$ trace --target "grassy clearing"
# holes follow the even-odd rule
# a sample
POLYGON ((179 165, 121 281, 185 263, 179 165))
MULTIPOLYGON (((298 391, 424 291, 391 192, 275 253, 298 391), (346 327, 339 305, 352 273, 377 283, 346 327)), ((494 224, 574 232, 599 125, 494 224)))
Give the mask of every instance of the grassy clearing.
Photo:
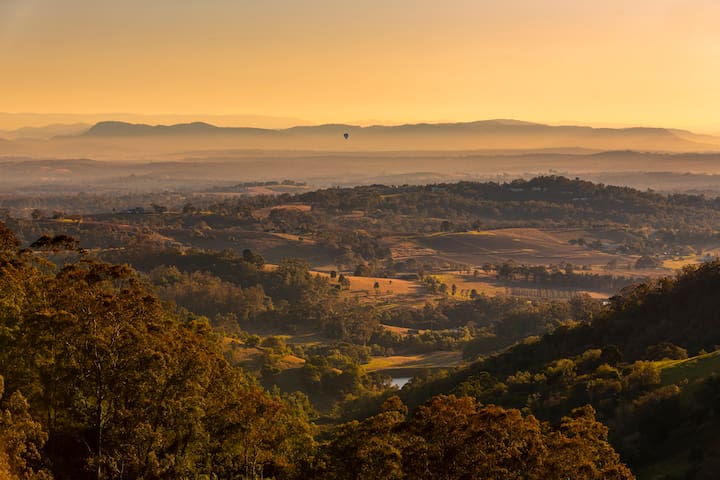
POLYGON ((288 344, 315 345, 332 342, 333 340, 325 336, 320 332, 311 328, 298 328, 290 334, 287 330, 282 330, 275 328, 253 326, 246 329, 249 334, 256 334, 262 337, 276 336, 282 339, 288 344))
POLYGON ((563 300, 567 300, 580 293, 588 293, 592 298, 605 299, 612 295, 612 292, 593 291, 547 286, 533 286, 529 287, 513 285, 508 285, 496 279, 493 275, 480 272, 478 276, 462 273, 447 273, 432 275, 450 287, 455 284, 457 288, 457 293, 453 298, 460 299, 470 299, 470 292, 474 289, 480 294, 491 296, 500 295, 507 295, 524 298, 563 300))
POLYGON ((316 245, 317 242, 309 236, 305 236, 293 234, 279 233, 270 233, 272 236, 293 242, 302 243, 309 245, 316 245))
POLYGON ((376 290, 374 286, 377 281, 379 287, 376 292, 381 295, 415 295, 424 293, 424 288, 417 282, 405 280, 393 279, 374 277, 364 277, 348 276, 350 283, 350 293, 358 294, 363 293, 368 293, 375 296, 376 290))
MULTIPOLYGON (((233 365, 240 365, 246 368, 256 369, 261 367, 265 354, 269 349, 262 347, 253 347, 246 345, 235 339, 225 336, 222 340, 222 349, 226 359, 233 365)), ((305 360, 292 354, 287 354, 278 360, 275 366, 281 370, 285 370, 299 368, 305 364, 305 360)), ((290 342, 291 337, 284 335, 277 335, 283 338, 290 342)))
POLYGON ((280 205, 258 209, 252 212, 252 214, 255 218, 264 219, 268 218, 270 214, 273 210, 281 210, 285 209, 290 210, 298 210, 302 212, 307 212, 311 210, 311 205, 307 204, 301 204, 288 204, 280 205))
POLYGON ((468 274, 452 273, 442 273, 444 274, 432 275, 450 287, 455 283, 457 290, 455 297, 460 298, 469 298, 469 293, 474 289, 479 294, 485 294, 491 296, 501 294, 506 294, 508 290, 505 286, 500 285, 497 281, 488 275, 482 274, 476 277, 468 274), (460 294, 464 289, 465 295, 460 294))
MULTIPOLYGON (((354 297, 363 302, 381 304, 385 306, 392 304, 396 306, 400 304, 406 305, 411 304, 415 304, 422 300, 432 297, 419 282, 413 281, 380 277, 364 277, 344 275, 350 282, 349 290, 343 290, 343 295, 354 297), (377 282, 378 288, 374 288, 377 282)), ((311 273, 320 275, 326 277, 330 277, 327 272, 314 271, 311 273)), ((337 282, 337 278, 330 281, 337 282)))
POLYGON ((403 370, 415 370, 429 368, 447 368, 457 366, 462 360, 462 356, 461 352, 453 351, 440 351, 421 355, 391 356, 373 357, 371 361, 365 365, 366 370, 371 371, 384 371, 391 370, 395 372, 399 372, 403 370))
POLYGON ((689 256, 677 257, 673 259, 668 259, 663 261, 663 268, 669 269, 673 271, 681 269, 686 266, 701 263, 704 256, 690 255, 689 256))
POLYGON ((276 366, 282 370, 286 370, 290 369, 301 368, 306 362, 305 360, 299 357, 292 355, 284 355, 280 360, 276 366))
POLYGON ((386 330, 403 335, 407 335, 411 329, 409 328, 381 324, 381 327, 386 330))
POLYGON ((223 341, 223 352, 227 359, 234 365, 251 365, 258 364, 262 358, 263 354, 262 349, 255 347, 250 347, 243 344, 232 339, 226 338, 223 341))
POLYGON ((679 383, 686 379, 691 382, 700 379, 704 378, 714 373, 720 372, 720 350, 682 360, 663 360, 656 363, 661 370, 661 377, 663 385, 675 384, 679 383))
POLYGON ((288 344, 313 345, 317 345, 326 343, 330 343, 332 340, 318 332, 311 330, 306 331, 298 332, 291 335, 284 335, 282 336, 288 344))
MULTIPOLYGON (((605 265, 615 258, 621 263, 633 262, 632 258, 599 251, 582 246, 568 244, 567 233, 557 230, 545 230, 533 228, 508 228, 494 230, 470 232, 437 234, 415 237, 414 242, 417 249, 430 249, 443 258, 454 262, 477 265, 487 262, 498 264, 512 259, 518 263, 541 265, 556 264, 564 261, 579 265, 605 265)), ((571 238, 578 233, 571 233, 571 238)))

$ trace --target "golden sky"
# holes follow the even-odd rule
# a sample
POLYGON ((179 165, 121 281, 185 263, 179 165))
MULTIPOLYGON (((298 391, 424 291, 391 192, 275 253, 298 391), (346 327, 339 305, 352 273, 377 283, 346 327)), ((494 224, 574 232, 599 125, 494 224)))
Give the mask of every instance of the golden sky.
POLYGON ((0 112, 64 112, 81 113, 130 112, 142 114, 253 114, 299 118, 314 122, 367 122, 460 121, 495 118, 513 118, 539 122, 626 125, 661 125, 720 133, 720 0, 161 0, 0 0, 0 112))

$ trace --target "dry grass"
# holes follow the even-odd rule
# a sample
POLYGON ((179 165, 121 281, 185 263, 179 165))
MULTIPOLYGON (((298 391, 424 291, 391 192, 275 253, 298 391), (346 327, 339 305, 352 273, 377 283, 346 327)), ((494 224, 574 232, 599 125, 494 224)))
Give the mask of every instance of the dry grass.
POLYGON ((614 258, 621 263, 634 262, 634 258, 607 253, 576 245, 571 245, 565 238, 569 234, 558 230, 544 230, 533 228, 508 228, 494 230, 471 232, 439 234, 417 237, 412 240, 405 239, 392 249, 398 258, 402 258, 404 254, 430 256, 447 261, 472 265, 480 265, 486 262, 498 264, 513 259, 516 263, 540 265, 557 264, 563 261, 579 265, 605 265, 614 258))
POLYGON ((717 252, 710 253, 701 255, 691 255, 680 257, 676 257, 672 259, 668 259, 663 261, 663 267, 672 271, 679 270, 689 265, 695 265, 703 262, 712 257, 717 256, 717 252))
POLYGON ((292 355, 284 355, 280 360, 277 365, 277 367, 283 370, 293 369, 297 368, 301 368, 306 362, 305 360, 299 357, 292 355))
POLYGON ((308 330, 296 332, 291 335, 282 335, 286 339, 286 343, 291 344, 312 345, 316 345, 333 342, 331 341, 333 340, 316 331, 308 329, 308 330))
POLYGON ((440 351, 421 355, 374 357, 365 367, 367 371, 373 371, 409 369, 438 368, 447 368, 457 366, 462 360, 462 356, 460 352, 452 351, 440 351))
POLYGON ((263 355, 262 349, 255 347, 249 347, 232 339, 226 339, 223 340, 223 353, 227 356, 229 361, 233 364, 246 364, 246 365, 258 363, 263 355))
POLYGON ((276 209, 280 210, 287 209, 291 209, 298 210, 302 212, 307 212, 311 210, 311 205, 307 204, 301 204, 287 204, 264 208, 253 211, 252 214, 255 218, 262 219, 268 218, 271 212, 276 209))
MULTIPOLYGON (((426 290, 419 282, 413 281, 380 277, 364 277, 344 275, 350 282, 349 290, 344 290, 343 295, 352 296, 364 301, 380 303, 386 303, 390 302, 401 303, 415 302, 421 297, 427 297, 432 296, 427 293, 426 290), (380 288, 374 289, 375 283, 377 283, 380 288)), ((320 275, 327 278, 331 275, 326 272, 314 271, 311 273, 320 275)), ((337 282, 337 278, 330 281, 333 283, 337 282)))
POLYGON ((397 333, 403 335, 407 335, 408 333, 411 329, 409 328, 395 326, 382 324, 380 326, 384 329, 394 333, 397 333))
POLYGON ((465 290, 464 296, 469 298, 470 292, 474 289, 479 294, 483 294, 491 296, 501 294, 506 294, 508 289, 492 277, 483 272, 476 277, 470 274, 450 273, 445 273, 433 276, 450 287, 455 284, 457 288, 457 292, 455 297, 462 298, 461 292, 465 290))
POLYGON ((308 236, 303 236, 294 234, 280 233, 271 233, 269 234, 275 237, 294 242, 298 242, 309 245, 315 245, 317 241, 308 236))
POLYGON ((303 185, 271 185, 269 186, 256 186, 248 187, 246 194, 253 195, 275 195, 279 193, 300 193, 312 190, 311 187, 303 185))
POLYGON ((423 287, 417 282, 405 280, 374 277, 364 277, 348 276, 350 283, 350 293, 357 294, 368 293, 374 296, 376 292, 374 286, 377 281, 379 287, 377 290, 378 295, 415 295, 424 293, 423 287))

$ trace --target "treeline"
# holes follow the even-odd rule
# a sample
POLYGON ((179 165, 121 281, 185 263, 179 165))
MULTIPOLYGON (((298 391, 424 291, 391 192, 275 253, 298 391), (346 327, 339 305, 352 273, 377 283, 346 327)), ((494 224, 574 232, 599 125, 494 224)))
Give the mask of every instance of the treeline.
POLYGON ((532 265, 518 264, 510 260, 499 265, 486 264, 483 268, 488 272, 495 272, 497 278, 511 284, 521 285, 561 287, 580 289, 601 290, 614 292, 641 280, 638 278, 631 278, 608 274, 602 274, 577 271, 575 266, 569 263, 565 263, 548 267, 543 265, 532 265))
POLYGON ((396 234, 417 234, 439 232, 458 232, 501 227, 582 227, 600 231, 631 226, 625 240, 617 247, 626 252, 643 254, 670 251, 682 252, 700 249, 703 244, 719 240, 720 216, 720 200, 699 195, 665 195, 623 187, 610 186, 557 176, 542 176, 528 180, 517 180, 507 183, 462 182, 451 184, 387 186, 379 185, 327 189, 295 195, 284 194, 274 197, 228 199, 209 206, 208 211, 249 218, 258 205, 271 206, 303 204, 312 206, 309 211, 286 208, 274 209, 269 218, 255 219, 262 229, 315 235, 320 239, 328 238, 328 245, 347 249, 354 252, 353 261, 367 261, 387 258, 385 250, 358 248, 352 236, 346 236, 341 232, 358 231, 371 232, 373 237, 396 234), (653 228, 651 234, 641 231, 640 226, 653 228))
MULTIPOLYGON (((229 239, 233 231, 283 233, 312 238, 337 264, 352 268, 363 263, 378 263, 378 272, 397 271, 382 238, 393 235, 412 235, 442 232, 461 232, 504 227, 567 227, 588 229, 601 235, 607 231, 622 232, 611 244, 618 252, 646 255, 665 253, 677 255, 701 251, 707 244, 720 241, 720 200, 691 195, 664 195, 555 176, 544 176, 526 180, 517 180, 507 183, 485 182, 466 182, 417 186, 389 186, 379 185, 325 189, 299 194, 262 195, 227 198, 209 195, 163 194, 124 196, 113 206, 113 198, 94 195, 78 195, 67 200, 69 208, 49 211, 31 207, 33 221, 13 217, 27 217, 27 213, 12 208, 0 213, 24 241, 30 242, 48 230, 83 238, 86 247, 117 247, 143 240, 162 242, 162 232, 184 238, 189 231, 201 238, 219 233, 229 239), (106 213, 82 216, 94 205, 106 213), (127 213, 140 209, 153 215, 127 213)), ((23 199, 24 204, 40 207, 47 199, 23 199)), ((605 248, 600 240, 587 242, 588 248, 605 248)), ((7 199, 3 204, 14 205, 15 200, 7 199)))
POLYGON ((611 186, 557 176, 543 176, 528 180, 517 180, 504 184, 492 182, 483 183, 465 182, 419 186, 373 186, 322 190, 299 195, 296 199, 333 213, 351 212, 357 210, 370 213, 378 212, 446 219, 472 223, 472 219, 481 220, 532 220, 547 224, 568 222, 586 225, 590 222, 598 223, 643 224, 659 228, 692 224, 698 226, 709 223, 716 225, 720 217, 720 201, 699 196, 687 195, 665 195, 622 187, 611 186))

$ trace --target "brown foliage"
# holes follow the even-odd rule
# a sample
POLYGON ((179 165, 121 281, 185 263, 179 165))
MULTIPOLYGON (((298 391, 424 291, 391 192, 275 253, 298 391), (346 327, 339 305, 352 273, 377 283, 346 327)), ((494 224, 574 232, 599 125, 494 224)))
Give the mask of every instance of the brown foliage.
POLYGON ((324 474, 329 478, 403 478, 464 479, 483 478, 506 479, 562 479, 567 478, 593 480, 611 479, 626 480, 634 478, 607 441, 607 428, 595 419, 595 411, 589 406, 575 410, 556 427, 539 421, 531 415, 522 415, 520 411, 492 405, 482 406, 472 398, 440 395, 419 408, 411 419, 405 420, 397 400, 393 400, 385 411, 362 422, 352 422, 338 428, 326 450, 329 468, 324 474))

